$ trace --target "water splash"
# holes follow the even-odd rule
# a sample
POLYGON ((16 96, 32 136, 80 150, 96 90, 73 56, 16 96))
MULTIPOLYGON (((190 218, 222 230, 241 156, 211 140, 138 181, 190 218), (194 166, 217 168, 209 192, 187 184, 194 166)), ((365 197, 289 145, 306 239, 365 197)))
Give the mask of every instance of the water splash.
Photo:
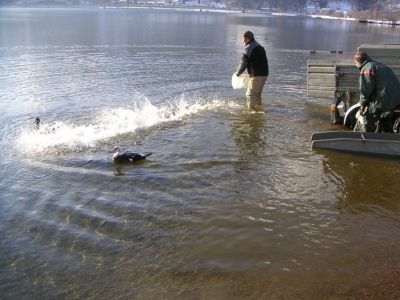
POLYGON ((40 129, 26 128, 17 136, 15 144, 19 152, 24 154, 46 152, 52 150, 58 150, 80 151, 97 146, 102 141, 124 134, 137 132, 137 130, 149 128, 165 123, 183 120, 186 117, 197 114, 204 111, 216 111, 222 109, 231 109, 238 105, 234 103, 216 99, 209 101, 199 99, 191 104, 182 97, 172 102, 167 102, 158 107, 147 100, 143 102, 135 102, 131 107, 127 108, 122 107, 105 109, 99 112, 89 124, 76 124, 60 121, 41 125, 40 129))

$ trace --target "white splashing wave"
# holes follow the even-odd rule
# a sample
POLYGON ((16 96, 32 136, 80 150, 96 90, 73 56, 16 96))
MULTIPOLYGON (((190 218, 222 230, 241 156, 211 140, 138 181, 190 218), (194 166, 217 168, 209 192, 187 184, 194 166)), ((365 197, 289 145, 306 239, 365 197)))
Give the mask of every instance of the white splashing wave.
POLYGON ((147 101, 140 103, 135 103, 131 108, 117 108, 105 109, 98 114, 90 124, 77 125, 64 122, 56 122, 49 124, 41 124, 40 129, 27 129, 23 130, 16 140, 15 144, 19 152, 28 153, 38 153, 47 151, 51 149, 65 149, 77 151, 94 147, 100 142, 119 135, 134 132, 140 129, 150 128, 156 125, 181 120, 185 117, 204 111, 211 111, 218 110, 222 108, 227 109, 233 108, 237 105, 233 102, 229 102, 220 100, 206 101, 197 101, 192 105, 182 98, 174 102, 170 102, 158 107, 147 101))

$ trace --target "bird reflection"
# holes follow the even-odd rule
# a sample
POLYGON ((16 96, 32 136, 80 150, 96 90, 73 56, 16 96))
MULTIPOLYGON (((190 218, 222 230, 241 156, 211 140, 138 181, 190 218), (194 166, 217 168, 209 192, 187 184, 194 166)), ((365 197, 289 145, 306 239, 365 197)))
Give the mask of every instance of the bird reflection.
POLYGON ((126 174, 123 172, 123 167, 119 166, 115 166, 114 173, 115 176, 122 176, 126 174))

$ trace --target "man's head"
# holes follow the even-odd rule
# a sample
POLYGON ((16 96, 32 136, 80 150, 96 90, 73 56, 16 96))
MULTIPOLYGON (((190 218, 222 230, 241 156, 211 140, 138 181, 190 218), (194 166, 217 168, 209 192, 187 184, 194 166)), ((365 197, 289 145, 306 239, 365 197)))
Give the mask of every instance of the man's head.
POLYGON ((254 34, 250 31, 246 31, 245 33, 244 31, 243 37, 243 41, 245 45, 246 45, 252 41, 254 40, 254 34))
POLYGON ((360 68, 365 62, 370 60, 370 57, 364 52, 359 51, 355 54, 354 58, 355 66, 356 64, 357 68, 360 68))

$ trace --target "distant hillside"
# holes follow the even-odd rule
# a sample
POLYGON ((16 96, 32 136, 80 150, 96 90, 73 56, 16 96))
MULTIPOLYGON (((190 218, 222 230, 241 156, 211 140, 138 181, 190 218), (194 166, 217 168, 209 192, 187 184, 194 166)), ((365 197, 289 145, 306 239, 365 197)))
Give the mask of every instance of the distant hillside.
POLYGON ((153 3, 175 4, 196 3, 204 5, 224 4, 228 8, 255 9, 269 9, 285 11, 302 12, 306 11, 306 7, 314 7, 315 11, 325 8, 349 11, 363 11, 368 10, 388 12, 389 11, 395 11, 397 6, 400 11, 400 0, 0 0, 0 6, 13 5, 17 4, 22 5, 58 4, 77 5, 81 4, 100 5, 107 3, 122 3, 129 4, 144 3, 155 4, 153 3))
POLYGON ((314 4, 321 8, 334 7, 336 6, 341 7, 352 7, 356 10, 367 10, 369 9, 386 10, 399 4, 400 0, 227 0, 223 1, 227 6, 231 6, 251 9, 270 8, 286 10, 299 11, 304 10, 305 6, 310 3, 314 4))
POLYGON ((23 6, 39 6, 37 5, 44 6, 58 6, 63 5, 61 6, 72 5, 79 5, 83 2, 79 0, 0 0, 0 6, 12 6, 16 5, 23 6))

